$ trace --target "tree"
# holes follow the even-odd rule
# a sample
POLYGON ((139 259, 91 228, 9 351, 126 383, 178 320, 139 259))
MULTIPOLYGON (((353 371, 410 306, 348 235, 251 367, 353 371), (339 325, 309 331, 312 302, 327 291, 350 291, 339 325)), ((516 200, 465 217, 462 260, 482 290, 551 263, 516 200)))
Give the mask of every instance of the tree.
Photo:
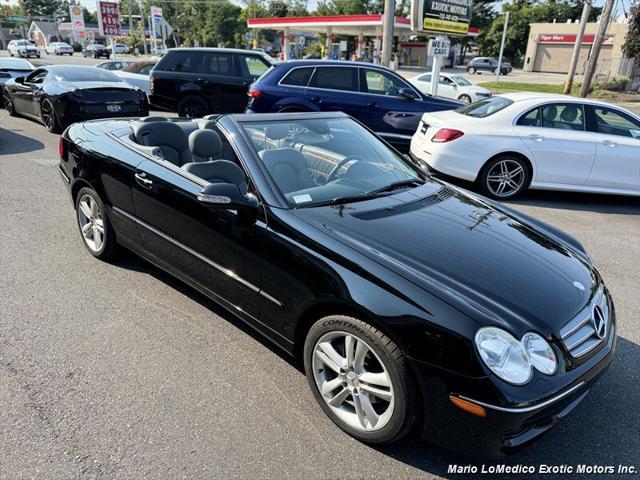
POLYGON ((628 31, 627 31, 622 49, 624 54, 628 57, 635 60, 636 64, 640 66, 640 2, 636 0, 629 10, 628 21, 628 31))
POLYGON ((34 17, 44 17, 51 16, 59 10, 61 9, 61 2, 58 0, 21 0, 22 7, 26 13, 31 15, 34 17))

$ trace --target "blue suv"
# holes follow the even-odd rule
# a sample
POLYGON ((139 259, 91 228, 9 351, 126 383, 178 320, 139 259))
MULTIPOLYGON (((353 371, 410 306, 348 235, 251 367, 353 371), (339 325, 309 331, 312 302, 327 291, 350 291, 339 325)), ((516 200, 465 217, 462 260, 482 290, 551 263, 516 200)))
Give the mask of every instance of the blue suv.
POLYGON ((247 113, 297 112, 304 111, 341 111, 355 118, 400 150, 408 151, 411 139, 417 128, 423 113, 454 109, 463 104, 456 101, 423 94, 394 72, 384 67, 364 63, 339 61, 302 61, 280 62, 270 69, 250 87, 248 94, 251 98, 246 109, 247 113))

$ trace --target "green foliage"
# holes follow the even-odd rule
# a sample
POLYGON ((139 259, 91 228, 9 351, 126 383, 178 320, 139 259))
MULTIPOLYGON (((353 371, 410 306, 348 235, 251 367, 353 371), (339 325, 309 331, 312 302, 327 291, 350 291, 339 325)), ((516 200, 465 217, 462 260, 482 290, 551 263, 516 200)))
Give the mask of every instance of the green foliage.
POLYGON ((625 38, 625 41, 622 48, 625 55, 630 58, 635 59, 636 63, 640 65, 640 2, 636 0, 629 10, 628 22, 629 28, 625 38))
POLYGON ((383 9, 383 1, 375 0, 323 0, 318 3, 315 14, 320 15, 334 15, 357 14, 381 13, 383 9))
MULTIPOLYGON (((505 57, 512 60, 522 56, 525 52, 528 39, 530 23, 543 23, 550 22, 564 23, 570 19, 579 19, 582 11, 582 3, 576 0, 548 0, 540 2, 529 0, 516 0, 502 5, 502 14, 509 12, 509 22, 507 30, 504 53, 505 57)), ((487 31, 481 33, 478 41, 482 54, 488 56, 497 56, 499 52, 505 16, 500 14, 491 23, 487 31)), ((595 21, 602 8, 592 6, 589 21, 595 21)))

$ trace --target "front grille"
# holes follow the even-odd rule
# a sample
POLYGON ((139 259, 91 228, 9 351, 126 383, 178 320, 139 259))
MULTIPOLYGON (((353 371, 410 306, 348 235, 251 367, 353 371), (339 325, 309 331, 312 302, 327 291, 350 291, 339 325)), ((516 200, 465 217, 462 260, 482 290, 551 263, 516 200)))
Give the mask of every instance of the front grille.
POLYGON ((610 328, 609 304, 604 289, 604 285, 600 285, 590 304, 560 330, 562 341, 572 357, 577 358, 587 354, 595 348, 605 339, 610 328))

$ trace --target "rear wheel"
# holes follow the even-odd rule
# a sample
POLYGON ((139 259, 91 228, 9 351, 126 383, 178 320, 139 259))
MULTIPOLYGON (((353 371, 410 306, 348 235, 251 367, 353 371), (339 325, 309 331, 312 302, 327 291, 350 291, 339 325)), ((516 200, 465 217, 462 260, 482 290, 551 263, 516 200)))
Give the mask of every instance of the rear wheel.
POLYGON ((200 118, 209 113, 209 108, 206 101, 201 97, 194 95, 190 95, 181 99, 177 106, 177 112, 180 117, 200 118))
POLYGON ((471 103, 472 101, 470 96, 466 94, 465 94, 458 96, 458 100, 459 100, 465 103, 471 103))
POLYGON ((54 108, 50 101, 45 99, 41 105, 41 117, 43 122, 47 128, 48 131, 52 133, 60 133, 61 127, 56 115, 54 108))
POLYGON ((467 72, 471 74, 475 74, 476 73, 476 69, 473 67, 469 67, 467 70, 467 72))
POLYGON ((311 328, 306 339, 304 349, 304 361, 307 378, 314 395, 321 407, 337 426, 359 440, 370 443, 389 443, 398 440, 408 433, 415 421, 417 404, 415 384, 404 354, 395 343, 373 326, 358 319, 344 316, 330 316, 318 320, 311 328))
POLYGON ((115 255, 116 245, 115 233, 112 228, 108 219, 104 205, 97 192, 90 188, 84 187, 78 193, 76 200, 76 208, 78 225, 83 242, 88 251, 97 258, 104 260, 109 260, 115 255))
POLYGON ((479 187, 483 194, 491 198, 502 200, 507 200, 515 198, 523 192, 529 184, 531 176, 530 170, 528 164, 520 157, 512 155, 502 155, 491 160, 484 166, 477 180, 479 187))

